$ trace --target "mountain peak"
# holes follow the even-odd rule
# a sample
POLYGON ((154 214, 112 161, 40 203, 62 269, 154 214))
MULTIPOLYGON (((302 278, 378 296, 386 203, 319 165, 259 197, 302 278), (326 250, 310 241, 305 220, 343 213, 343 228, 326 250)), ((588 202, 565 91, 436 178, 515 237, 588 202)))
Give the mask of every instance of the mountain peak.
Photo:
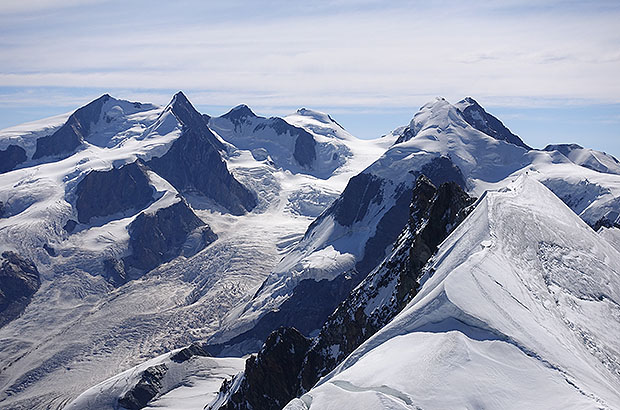
POLYGON ((520 139, 521 138, 514 134, 497 118, 490 114, 473 98, 468 96, 454 105, 459 111, 467 123, 476 129, 496 139, 505 141, 529 150, 532 149, 520 139))
POLYGON ((341 125, 337 122, 328 114, 323 112, 310 109, 303 107, 297 110, 296 113, 298 115, 316 120, 322 123, 327 124, 333 123, 344 129, 341 125))
POLYGON ((236 120, 248 117, 257 117, 255 113, 245 104, 241 104, 236 106, 221 117, 231 120, 236 120))

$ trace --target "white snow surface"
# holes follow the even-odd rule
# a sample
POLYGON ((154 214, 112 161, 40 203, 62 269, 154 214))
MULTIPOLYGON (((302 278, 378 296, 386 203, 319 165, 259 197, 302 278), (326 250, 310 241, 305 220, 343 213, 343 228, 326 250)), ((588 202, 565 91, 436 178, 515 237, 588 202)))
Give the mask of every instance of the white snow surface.
MULTIPOLYGON (((60 408, 90 387, 158 355, 196 341, 204 341, 222 326, 225 314, 252 296, 278 262, 302 236, 309 223, 339 195, 350 177, 365 168, 383 153, 389 141, 362 141, 351 137, 346 143, 353 147, 343 163, 330 175, 315 176, 302 169, 294 173, 267 160, 256 160, 250 149, 240 149, 227 142, 226 164, 237 179, 257 194, 259 205, 252 212, 242 216, 231 216, 203 197, 187 194, 186 198, 195 211, 218 234, 218 240, 193 257, 180 257, 117 289, 109 285, 100 275, 104 257, 124 257, 128 251, 127 227, 142 210, 133 210, 79 225, 70 235, 62 229, 69 218, 77 221, 73 192, 80 179, 92 170, 104 170, 140 159, 146 160, 163 155, 181 134, 181 125, 168 106, 133 113, 121 100, 109 99, 102 111, 102 120, 92 126, 83 148, 68 158, 55 162, 34 164, 0 175, 0 198, 8 215, 0 220, 0 250, 12 249, 36 262, 42 277, 42 285, 23 315, 0 329, 0 408, 60 408), (42 248, 45 243, 54 248, 59 256, 52 257, 42 248)), ((152 212, 177 200, 175 189, 155 173, 149 172, 150 183, 155 189, 155 202, 145 211, 152 212)), ((35 130, 51 130, 60 125, 64 117, 47 125, 44 121, 33 125, 35 130)), ((18 129, 24 135, 36 135, 27 124, 18 129)), ((41 131, 40 137, 53 132, 41 131)))
POLYGON ((356 350, 342 363, 305 395, 286 406, 289 410, 354 408, 359 409, 459 408, 478 409, 620 409, 620 272, 620 253, 587 225, 545 187, 530 176, 523 176, 498 191, 489 192, 480 199, 475 210, 441 245, 422 283, 421 291, 395 319, 356 350))
MULTIPOLYGON (((563 151, 565 156, 572 162, 576 164, 581 165, 599 172, 616 174, 620 174, 620 162, 614 157, 604 152, 582 147, 576 144, 561 144, 559 148, 563 151)), ((559 147, 551 145, 545 149, 557 148, 559 147)))

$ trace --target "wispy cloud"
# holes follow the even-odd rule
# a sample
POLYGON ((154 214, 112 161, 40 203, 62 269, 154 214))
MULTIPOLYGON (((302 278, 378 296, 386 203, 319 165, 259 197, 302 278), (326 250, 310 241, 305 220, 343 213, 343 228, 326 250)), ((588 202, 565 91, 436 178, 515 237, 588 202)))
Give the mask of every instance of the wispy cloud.
POLYGON ((5 33, 0 41, 0 87, 44 87, 124 89, 144 94, 145 90, 186 89, 215 105, 257 101, 263 105, 319 104, 340 107, 386 106, 390 107, 417 106, 430 96, 442 94, 453 101, 469 94, 501 104, 517 100, 615 102, 620 102, 620 83, 616 80, 620 67, 620 32, 617 28, 620 13, 611 2, 600 2, 584 11, 577 2, 529 2, 501 2, 502 6, 480 2, 442 2, 440 6, 419 2, 356 2, 344 0, 318 2, 314 6, 274 0, 262 7, 248 1, 226 6, 183 1, 164 6, 154 6, 149 2, 126 3, 94 1, 78 6, 76 2, 41 0, 32 2, 3 1, 0 11, 23 11, 32 6, 32 12, 22 20, 0 16, 5 33))

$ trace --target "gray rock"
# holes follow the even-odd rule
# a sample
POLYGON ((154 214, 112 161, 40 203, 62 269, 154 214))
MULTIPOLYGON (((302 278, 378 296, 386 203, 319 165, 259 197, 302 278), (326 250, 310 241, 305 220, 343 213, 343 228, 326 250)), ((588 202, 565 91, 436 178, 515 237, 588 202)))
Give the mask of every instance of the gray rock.
POLYGON ((26 161, 27 159, 26 151, 23 148, 16 145, 10 145, 4 150, 0 150, 0 174, 7 172, 14 169, 18 165, 26 161))
POLYGON ((176 363, 181 363, 186 361, 195 356, 201 356, 206 357, 210 356, 202 347, 201 345, 195 343, 191 345, 182 349, 170 357, 171 360, 176 363))
POLYGON ((247 409, 278 410, 284 407, 296 393, 295 388, 295 383, 306 352, 310 345, 310 341, 294 328, 280 328, 272 333, 256 356, 251 356, 246 362, 245 370, 236 390, 231 391, 235 383, 225 382, 220 394, 227 397, 226 403, 218 409, 222 410, 243 410, 247 409))
POLYGON ((39 273, 34 263, 19 256, 13 252, 7 251, 2 253, 0 260, 0 327, 6 324, 19 316, 30 302, 32 297, 39 288, 41 283, 39 273))
POLYGON ((209 228, 205 229, 205 223, 197 217, 184 200, 180 200, 172 205, 158 210, 153 214, 141 213, 128 227, 130 238, 129 243, 131 254, 123 260, 126 267, 132 267, 143 273, 151 270, 161 264, 179 256, 190 233, 199 228, 204 229, 203 239, 204 238, 203 248, 215 240, 217 236, 209 228))
POLYGON ((471 97, 466 97, 460 104, 466 107, 461 112, 464 118, 471 126, 484 133, 496 139, 505 141, 529 150, 533 149, 526 144, 516 135, 511 132, 500 120, 487 112, 471 97))
POLYGON ((122 397, 118 400, 118 404, 123 407, 130 410, 138 410, 147 406, 148 402, 152 400, 160 391, 162 387, 162 381, 168 369, 165 364, 160 364, 158 365, 152 366, 144 370, 138 383, 134 386, 122 397))
POLYGON ((136 161, 136 162, 106 171, 90 171, 78 184, 76 190, 76 206, 79 222, 88 223, 92 218, 107 216, 133 209, 138 210, 144 209, 153 199, 153 191, 144 165, 136 161))
POLYGON ((62 228, 68 233, 72 233, 75 229, 78 223, 75 220, 69 219, 62 228))
POLYGON ((221 143, 208 128, 202 115, 198 113, 184 95, 180 92, 175 95, 171 110, 183 125, 182 134, 162 157, 153 158, 148 164, 153 170, 168 181, 181 192, 197 192, 211 199, 235 215, 240 215, 254 208, 257 203, 255 195, 235 179, 230 173, 219 151, 225 149, 221 143))

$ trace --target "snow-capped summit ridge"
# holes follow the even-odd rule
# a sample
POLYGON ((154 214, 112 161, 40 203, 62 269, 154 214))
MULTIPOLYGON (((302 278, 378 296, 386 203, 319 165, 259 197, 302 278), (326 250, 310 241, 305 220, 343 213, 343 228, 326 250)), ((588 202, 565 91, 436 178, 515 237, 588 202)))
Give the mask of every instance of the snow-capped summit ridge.
POLYGON ((230 111, 220 117, 226 118, 232 121, 248 117, 253 118, 257 117, 255 113, 245 104, 241 104, 232 108, 230 111))
POLYGON ((323 112, 310 109, 303 107, 297 110, 296 113, 299 115, 311 118, 325 124, 337 124, 340 128, 345 129, 328 114, 323 112))
POLYGON ((320 381, 306 396, 292 402, 286 409, 319 409, 328 404, 359 408, 402 408, 403 396, 413 408, 455 408, 464 402, 491 409, 517 408, 574 409, 611 409, 620 407, 620 346, 615 335, 620 333, 620 253, 592 230, 542 184, 530 176, 524 175, 500 190, 488 193, 478 201, 476 208, 440 247, 417 295, 395 319, 355 351, 333 372, 320 381))

